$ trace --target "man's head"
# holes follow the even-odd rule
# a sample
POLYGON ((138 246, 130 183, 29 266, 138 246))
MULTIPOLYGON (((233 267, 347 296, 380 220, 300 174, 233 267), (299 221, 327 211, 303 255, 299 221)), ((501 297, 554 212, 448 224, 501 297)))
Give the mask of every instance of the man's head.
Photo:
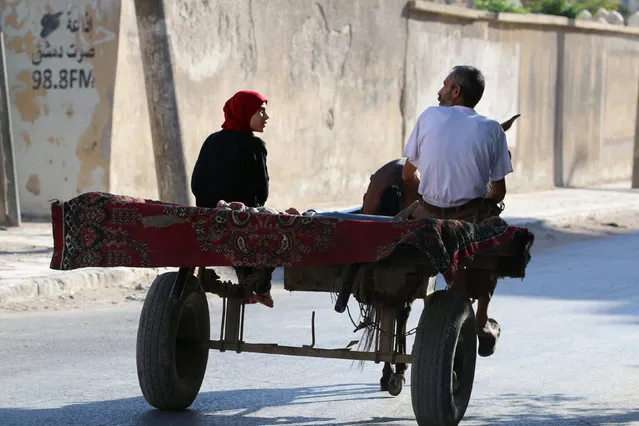
POLYGON ((459 105, 474 108, 483 96, 485 81, 484 77, 480 70, 474 67, 465 65, 461 65, 453 68, 446 78, 443 86, 438 93, 438 98, 440 106, 450 106, 459 105))

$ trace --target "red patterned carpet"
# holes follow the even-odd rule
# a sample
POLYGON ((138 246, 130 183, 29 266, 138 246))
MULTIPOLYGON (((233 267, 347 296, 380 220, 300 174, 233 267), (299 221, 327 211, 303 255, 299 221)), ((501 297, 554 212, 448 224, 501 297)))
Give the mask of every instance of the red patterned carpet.
POLYGON ((51 263, 51 269, 68 270, 86 267, 172 267, 203 266, 317 266, 378 261, 392 253, 401 244, 413 245, 428 256, 438 271, 445 274, 467 258, 486 251, 504 250, 521 264, 516 268, 509 267, 503 276, 523 277, 534 237, 528 230, 510 226, 502 220, 475 224, 453 220, 416 220, 395 222, 326 218, 306 214, 300 215, 275 212, 250 210, 238 203, 212 209, 183 206, 104 193, 93 192, 84 194, 65 202, 56 201, 51 205, 54 242, 54 251, 51 263))

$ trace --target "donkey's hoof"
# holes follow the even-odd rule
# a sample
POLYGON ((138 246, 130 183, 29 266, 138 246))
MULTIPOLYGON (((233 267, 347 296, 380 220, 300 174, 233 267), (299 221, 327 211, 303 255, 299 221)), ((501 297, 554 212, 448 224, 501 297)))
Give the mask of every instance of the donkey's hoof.
POLYGON ((393 396, 397 396, 401 393, 405 379, 404 375, 400 373, 394 373, 390 378, 388 385, 388 392, 393 396))
POLYGON ((382 377, 380 380, 380 389, 382 392, 386 392, 389 391, 389 385, 390 377, 382 377))

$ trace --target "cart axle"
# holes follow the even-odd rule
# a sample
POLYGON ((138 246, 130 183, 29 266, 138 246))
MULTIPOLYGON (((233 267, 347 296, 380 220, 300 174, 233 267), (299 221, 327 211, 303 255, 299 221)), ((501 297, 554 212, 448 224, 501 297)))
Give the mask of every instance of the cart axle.
POLYGON ((305 347, 284 346, 276 344, 256 344, 241 342, 214 340, 210 340, 205 345, 210 349, 222 351, 228 348, 234 348, 237 353, 243 352, 297 356, 358 360, 367 361, 398 363, 412 363, 412 354, 399 354, 380 352, 352 351, 347 349, 328 349, 305 347))

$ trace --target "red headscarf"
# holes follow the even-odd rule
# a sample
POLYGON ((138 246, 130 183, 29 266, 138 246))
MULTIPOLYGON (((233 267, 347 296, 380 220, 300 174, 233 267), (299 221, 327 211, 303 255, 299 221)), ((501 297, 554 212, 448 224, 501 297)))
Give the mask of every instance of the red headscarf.
POLYGON ((256 113, 263 103, 268 103, 267 99, 259 93, 254 91, 245 90, 238 92, 225 103, 223 110, 225 118, 222 128, 228 130, 245 131, 250 132, 250 118, 256 113))

